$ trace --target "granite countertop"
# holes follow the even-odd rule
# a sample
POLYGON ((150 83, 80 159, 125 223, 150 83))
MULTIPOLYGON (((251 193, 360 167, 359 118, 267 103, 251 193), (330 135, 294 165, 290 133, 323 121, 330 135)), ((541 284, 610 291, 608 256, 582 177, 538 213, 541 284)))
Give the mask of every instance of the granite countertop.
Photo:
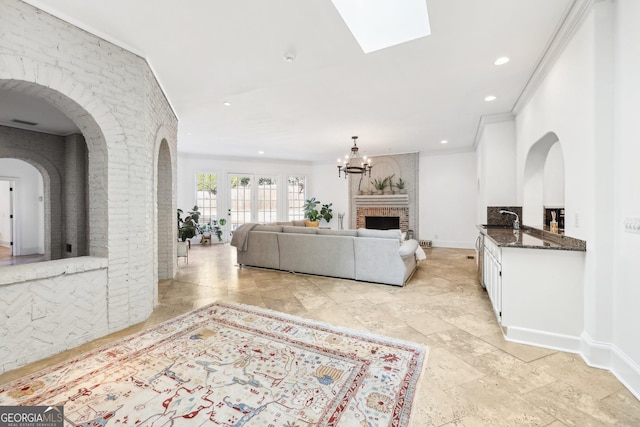
POLYGON ((500 247, 543 249, 578 251, 586 251, 586 243, 585 241, 527 226, 522 226, 518 232, 511 227, 497 226, 484 224, 478 226, 482 234, 486 235, 490 238, 500 247))

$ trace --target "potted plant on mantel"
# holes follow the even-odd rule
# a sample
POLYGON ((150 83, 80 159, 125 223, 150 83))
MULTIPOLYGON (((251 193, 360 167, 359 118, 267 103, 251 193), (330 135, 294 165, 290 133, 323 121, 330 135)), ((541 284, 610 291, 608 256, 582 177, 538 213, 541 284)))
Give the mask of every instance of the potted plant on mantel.
POLYGON ((328 223, 332 218, 332 203, 326 204, 321 204, 321 202, 314 197, 305 201, 305 205, 303 207, 304 213, 304 217, 307 221, 306 222, 306 227, 318 227, 320 220, 323 219, 328 223), (321 207, 318 211, 318 205, 321 205, 321 207))
POLYGON ((395 188, 397 189, 399 194, 406 194, 407 192, 405 186, 406 188, 406 183, 401 179, 403 178, 399 178, 396 184, 394 184, 395 188))
POLYGON ((371 183, 376 191, 376 194, 380 194, 379 195, 383 194, 384 190, 387 186, 389 178, 390 177, 387 177, 383 179, 381 178, 375 178, 371 183))

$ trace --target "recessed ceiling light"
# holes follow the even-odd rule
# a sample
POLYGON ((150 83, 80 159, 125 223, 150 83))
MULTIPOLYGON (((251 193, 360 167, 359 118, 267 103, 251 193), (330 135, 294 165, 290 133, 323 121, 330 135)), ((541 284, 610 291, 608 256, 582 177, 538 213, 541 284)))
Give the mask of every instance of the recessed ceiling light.
POLYGON ((187 132, 187 136, 191 136, 192 134, 192 132, 187 132))
POLYGON ((505 56, 497 58, 494 62, 494 65, 503 65, 509 62, 510 60, 510 58, 505 56))
POLYGON ((265 151, 261 150, 257 152, 260 154, 264 154, 264 152, 265 151))
POLYGON ((286 53, 284 56, 284 58, 285 62, 289 62, 290 63, 294 61, 296 57, 297 56, 293 53, 286 53))
POLYGON ((443 144, 447 144, 448 142, 448 140, 441 140, 440 143, 443 144))
POLYGON ((491 102, 496 100, 497 99, 496 96, 492 95, 490 95, 484 98, 486 99, 483 99, 487 102, 491 102))
POLYGON ((225 106, 229 106, 232 104, 229 102, 224 102, 223 105, 225 106))

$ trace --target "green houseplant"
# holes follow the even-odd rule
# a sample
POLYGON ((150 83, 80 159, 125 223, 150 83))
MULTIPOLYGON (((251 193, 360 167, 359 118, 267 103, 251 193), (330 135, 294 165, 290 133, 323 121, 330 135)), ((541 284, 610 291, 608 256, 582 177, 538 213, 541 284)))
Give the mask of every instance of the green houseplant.
POLYGON ((406 194, 406 184, 403 180, 402 178, 399 178, 396 184, 394 184, 395 188, 397 189, 399 194, 406 194))
POLYGON ((180 209, 177 210, 178 232, 178 236, 183 242, 197 235, 200 230, 200 227, 198 221, 200 216, 200 212, 198 210, 198 206, 194 206, 187 216, 183 220, 182 217, 183 211, 180 209))
POLYGON ((333 216, 331 207, 333 203, 325 204, 321 204, 321 202, 314 197, 313 198, 306 200, 303 207, 304 213, 304 218, 308 220, 308 226, 318 226, 320 220, 323 219, 327 222, 331 220, 333 216), (319 210, 318 205, 321 205, 319 210))
POLYGON ((384 189, 386 188, 388 183, 389 177, 387 177, 383 179, 381 178, 375 178, 371 183, 375 189, 377 194, 383 194, 384 189))
POLYGON ((222 218, 222 219, 216 221, 215 219, 213 222, 214 223, 213 230, 217 237, 219 242, 223 242, 222 235, 222 228, 226 223, 226 219, 222 218))

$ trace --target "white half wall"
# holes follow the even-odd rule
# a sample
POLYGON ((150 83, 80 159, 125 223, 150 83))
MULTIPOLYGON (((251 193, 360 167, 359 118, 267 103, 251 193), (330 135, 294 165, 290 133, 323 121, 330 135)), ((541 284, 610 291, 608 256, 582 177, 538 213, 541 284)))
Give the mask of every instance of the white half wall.
POLYGON ((432 240, 434 247, 466 248, 473 249, 478 232, 476 225, 476 205, 477 189, 476 156, 475 152, 440 155, 425 155, 420 157, 419 187, 420 191, 420 240, 432 240))

